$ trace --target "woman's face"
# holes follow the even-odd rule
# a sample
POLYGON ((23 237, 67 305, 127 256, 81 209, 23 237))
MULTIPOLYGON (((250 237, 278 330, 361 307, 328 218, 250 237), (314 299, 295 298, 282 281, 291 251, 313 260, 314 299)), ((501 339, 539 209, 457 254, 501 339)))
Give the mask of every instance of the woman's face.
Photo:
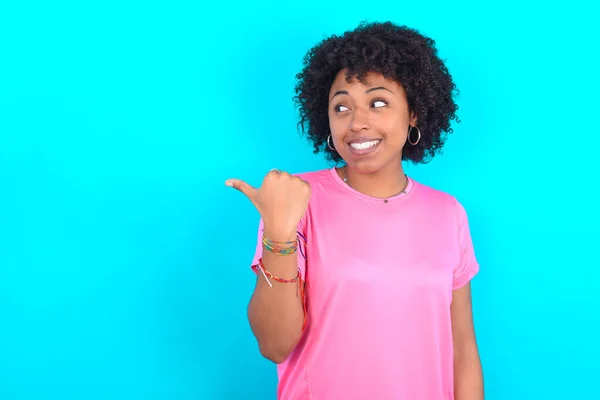
POLYGON ((409 127, 416 125, 416 117, 409 110, 406 94, 402 86, 395 81, 384 78, 380 73, 368 73, 365 84, 355 79, 347 82, 344 69, 338 74, 330 89, 328 113, 333 145, 349 167, 364 173, 373 173, 392 163, 400 163, 402 158, 402 149, 406 143, 409 127))

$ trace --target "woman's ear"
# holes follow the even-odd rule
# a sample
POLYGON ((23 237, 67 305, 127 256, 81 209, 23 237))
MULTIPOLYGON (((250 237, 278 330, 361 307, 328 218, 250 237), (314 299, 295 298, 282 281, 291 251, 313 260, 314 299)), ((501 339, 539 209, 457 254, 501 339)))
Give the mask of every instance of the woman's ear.
POLYGON ((414 111, 411 111, 410 120, 410 125, 413 126, 417 126, 417 117, 414 111))

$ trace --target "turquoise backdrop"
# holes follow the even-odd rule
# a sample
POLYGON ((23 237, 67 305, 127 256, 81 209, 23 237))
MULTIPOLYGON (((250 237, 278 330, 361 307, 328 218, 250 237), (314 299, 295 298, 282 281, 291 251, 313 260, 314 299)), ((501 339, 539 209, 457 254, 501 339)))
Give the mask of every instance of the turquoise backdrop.
POLYGON ((271 167, 296 173, 330 166, 298 134, 292 98, 294 79, 306 51, 325 36, 352 28, 362 20, 390 20, 416 28, 435 39, 459 87, 460 119, 441 156, 426 166, 406 166, 411 177, 457 196, 468 211, 481 272, 473 282, 474 311, 489 400, 598 399, 600 296, 598 189, 598 7, 590 1, 471 1, 327 2, 312 0, 285 4, 277 1, 207 3, 176 1, 100 1, 80 2, 4 1, 0 6, 0 400, 274 399, 276 382, 275 367, 260 356, 246 319, 246 307, 255 280, 249 266, 255 244, 257 213, 246 199, 222 183, 235 176, 257 185, 271 167))

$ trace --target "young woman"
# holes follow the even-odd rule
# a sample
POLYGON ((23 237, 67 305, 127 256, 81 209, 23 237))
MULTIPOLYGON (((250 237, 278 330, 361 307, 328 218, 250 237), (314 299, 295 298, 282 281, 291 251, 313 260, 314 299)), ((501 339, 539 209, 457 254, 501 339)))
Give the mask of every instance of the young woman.
POLYGON ((312 399, 319 400, 365 399, 370 400, 483 400, 482 371, 473 327, 470 282, 478 270, 465 210, 453 196, 416 182, 404 173, 402 160, 420 163, 432 158, 442 146, 458 109, 453 99, 455 87, 444 63, 438 58, 434 42, 411 29, 388 23, 363 24, 341 36, 332 36, 310 50, 298 79, 295 99, 300 111, 300 124, 317 151, 324 151, 339 167, 293 175, 275 169, 267 173, 259 189, 233 178, 225 183, 244 193, 261 213, 258 243, 252 266, 258 277, 249 308, 249 320, 262 354, 279 365, 278 398, 288 400, 312 399))

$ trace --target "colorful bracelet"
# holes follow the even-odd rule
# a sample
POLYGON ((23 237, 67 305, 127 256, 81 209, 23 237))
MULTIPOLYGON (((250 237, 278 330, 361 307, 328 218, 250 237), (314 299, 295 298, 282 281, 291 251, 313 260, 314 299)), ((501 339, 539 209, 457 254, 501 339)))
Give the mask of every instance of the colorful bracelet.
POLYGON ((268 239, 263 236, 262 240, 262 244, 265 249, 277 255, 281 255, 281 256, 294 254, 297 250, 298 246, 298 240, 286 242, 279 242, 268 239))
POLYGON ((306 249, 307 245, 305 236, 299 232, 297 232, 297 238, 295 241, 281 242, 274 241, 267 238, 263 235, 262 240, 262 246, 267 250, 277 255, 281 255, 281 256, 294 254, 299 249, 302 256, 306 261, 306 249))

